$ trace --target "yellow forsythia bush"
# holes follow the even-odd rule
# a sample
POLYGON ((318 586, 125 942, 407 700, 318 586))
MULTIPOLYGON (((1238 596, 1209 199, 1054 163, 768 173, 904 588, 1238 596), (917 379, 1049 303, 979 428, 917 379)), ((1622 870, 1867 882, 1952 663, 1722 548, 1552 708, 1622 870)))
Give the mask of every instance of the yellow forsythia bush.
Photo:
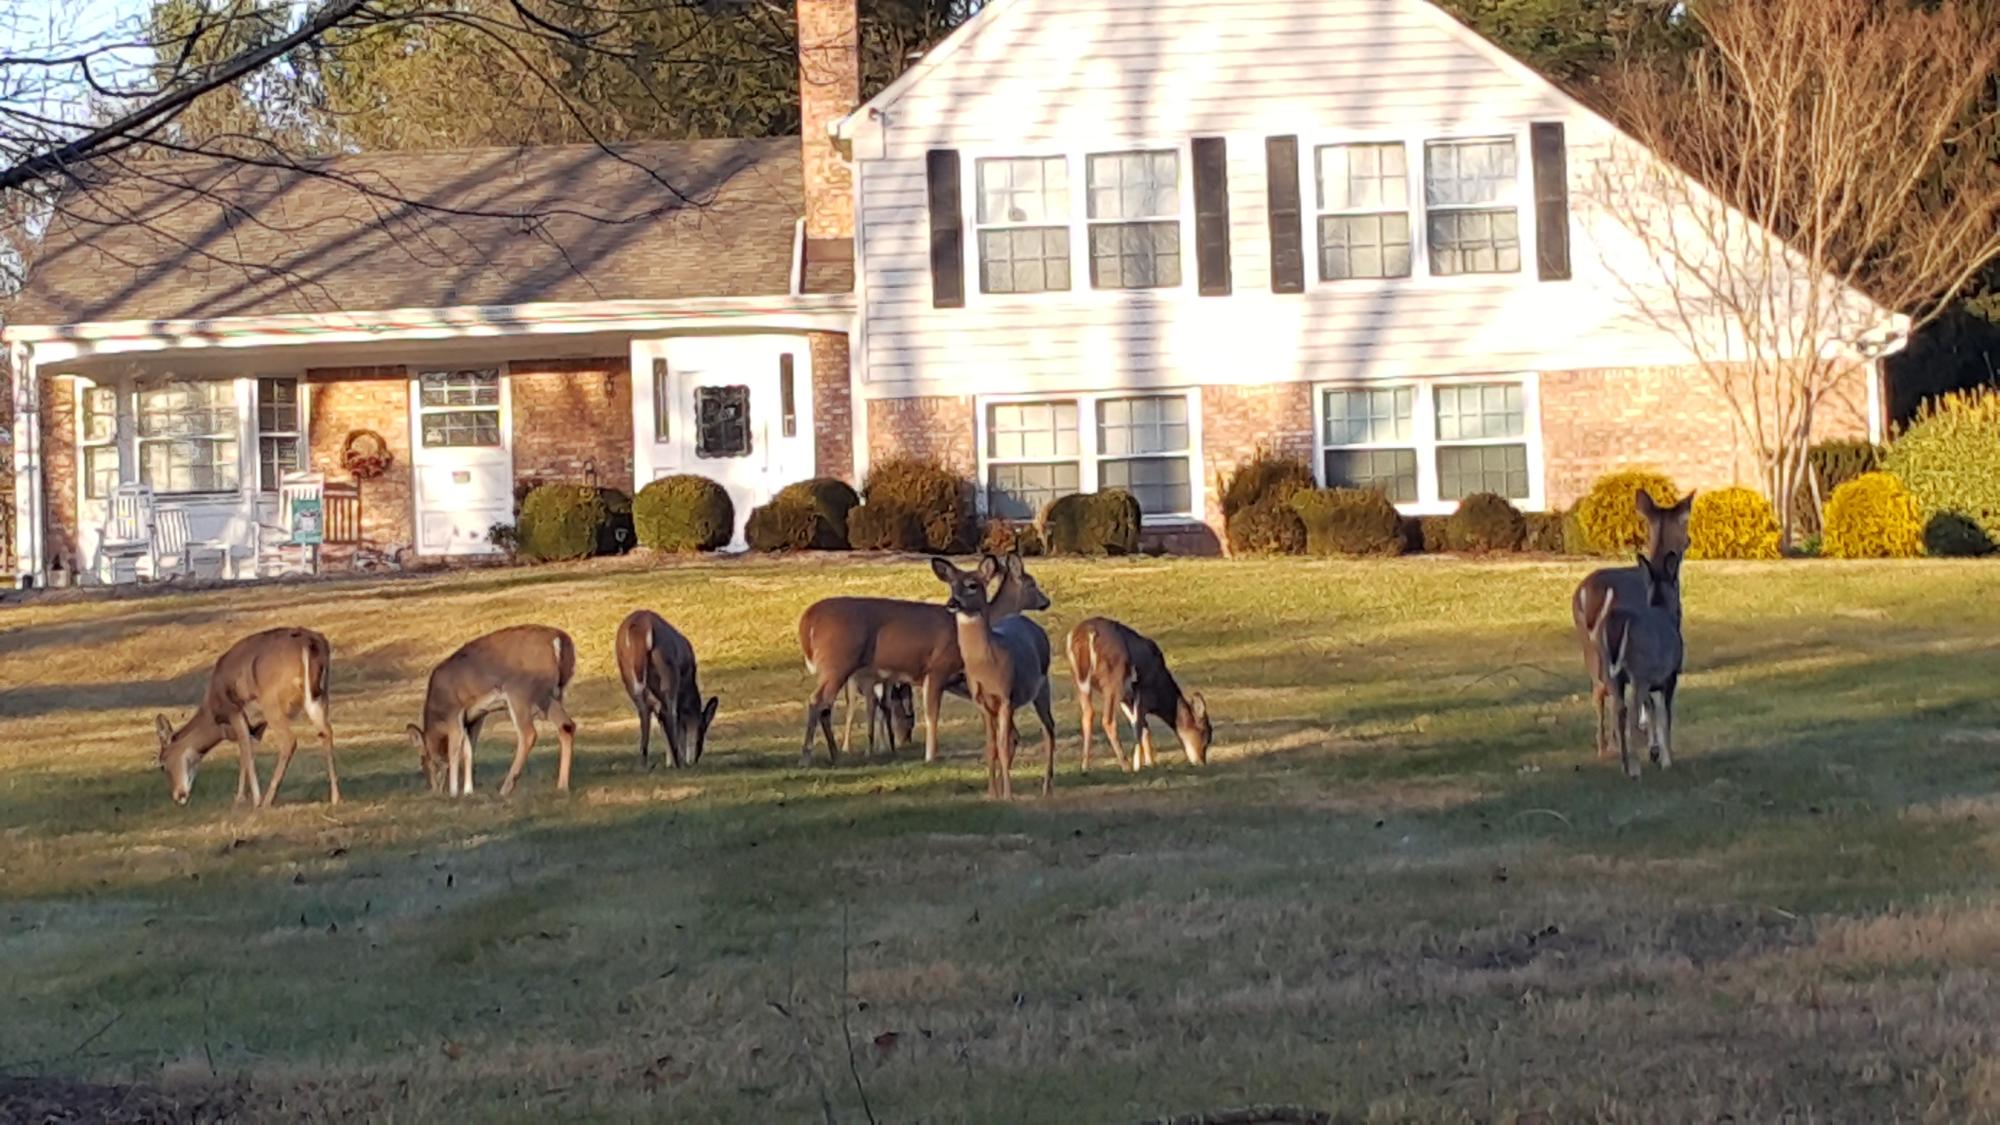
POLYGON ((1837 487, 1826 506, 1822 551, 1828 557, 1849 559, 1917 557, 1923 550, 1923 523, 1915 501, 1899 478, 1885 472, 1870 472, 1837 487))
POLYGON ((1775 559, 1780 557, 1780 529, 1773 505, 1760 493, 1750 488, 1730 487, 1699 493, 1692 506, 1690 521, 1690 557, 1696 559, 1775 559))
POLYGON ((1680 494, 1672 481, 1661 473, 1638 469, 1613 472, 1599 478, 1574 509, 1572 516, 1593 553, 1626 557, 1647 544, 1648 528, 1634 507, 1636 494, 1643 487, 1662 508, 1678 503, 1680 494))

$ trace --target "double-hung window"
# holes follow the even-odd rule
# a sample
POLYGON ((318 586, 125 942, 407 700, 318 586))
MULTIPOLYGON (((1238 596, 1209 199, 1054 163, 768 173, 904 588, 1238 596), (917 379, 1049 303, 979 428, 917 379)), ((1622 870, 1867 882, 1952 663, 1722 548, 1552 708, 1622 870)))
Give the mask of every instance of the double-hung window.
POLYGON ((1322 280, 1407 278, 1412 274, 1412 247, 1407 149, 1401 142, 1329 145, 1316 149, 1319 273, 1322 280))
POLYGON ((1324 391, 1322 417, 1323 478, 1328 487, 1377 488, 1398 505, 1418 502, 1418 464, 1414 428, 1416 387, 1402 385, 1358 388, 1335 388, 1324 391))
POLYGON ((117 392, 110 387, 84 387, 81 402, 80 439, 84 493, 87 499, 103 499, 109 497, 119 481, 120 460, 117 439, 117 392))
POLYGON ((430 448, 496 447, 501 445, 500 394, 499 372, 493 369, 423 371, 419 376, 420 426, 423 447, 430 448))
POLYGON ((1087 212, 1091 283, 1095 289, 1153 289, 1178 287, 1182 283, 1180 157, 1173 149, 1093 154, 1087 157, 1087 212))
POLYGON ((997 519, 1035 519, 1050 501, 1081 490, 1082 463, 1078 403, 1074 400, 993 403, 986 408, 987 513, 997 519))
POLYGON ((172 383, 140 390, 137 395, 137 446, 140 480, 160 495, 232 492, 238 488, 240 471, 238 420, 235 382, 226 378, 172 383))
POLYGON ((1452 502, 1487 491, 1514 500, 1524 500, 1531 494, 1523 385, 1515 382, 1441 384, 1432 388, 1435 410, 1439 499, 1452 502))
POLYGON ((1521 238, 1519 208, 1519 167, 1515 141, 1512 137, 1431 141, 1425 145, 1425 184, 1426 234, 1432 276, 1515 273, 1521 270, 1521 238))
POLYGON ((1528 383, 1519 379, 1380 384, 1321 388, 1317 394, 1322 481, 1330 487, 1378 488, 1395 504, 1445 511, 1468 496, 1489 491, 1520 504, 1540 499, 1534 451, 1535 427, 1528 383))
POLYGON ((981 293, 1018 294, 1064 291, 1071 289, 1070 191, 1067 157, 980 159, 976 164, 977 186, 976 217, 981 293))
POLYGON ((1190 518, 1197 514, 1192 395, 1184 391, 1161 394, 1101 394, 986 403, 981 414, 981 445, 988 514, 999 519, 1034 519, 1054 500, 1071 493, 1117 488, 1133 493, 1146 517, 1190 518))
POLYGON ((299 381, 294 378, 260 377, 257 381, 256 407, 258 423, 259 485, 263 492, 277 492, 284 476, 303 470, 302 444, 303 424, 299 381))

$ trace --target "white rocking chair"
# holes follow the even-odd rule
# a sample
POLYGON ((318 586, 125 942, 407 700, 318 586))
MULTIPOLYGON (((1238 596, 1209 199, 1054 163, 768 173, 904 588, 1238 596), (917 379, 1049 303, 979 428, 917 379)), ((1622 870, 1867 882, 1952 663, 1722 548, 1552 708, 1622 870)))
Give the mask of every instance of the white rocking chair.
POLYGON ((131 560, 137 578, 139 559, 146 559, 150 566, 150 577, 158 577, 158 560, 155 541, 155 505, 151 488, 145 484, 121 483, 114 486, 110 500, 109 515, 98 549, 95 568, 100 582, 117 582, 119 561, 131 560))
POLYGON ((323 474, 310 472, 286 474, 281 480, 278 497, 278 522, 274 524, 259 524, 257 573, 260 577, 289 573, 318 574, 319 549, 325 538, 325 479, 323 474), (321 522, 317 528, 302 528, 295 524, 294 512, 297 500, 315 501, 321 522))
POLYGON ((195 540, 192 535, 189 518, 185 509, 177 507, 161 507, 156 509, 154 567, 156 574, 162 569, 162 560, 171 558, 175 561, 174 573, 195 578, 197 554, 205 553, 218 557, 217 575, 221 575, 222 563, 229 559, 229 549, 222 541, 210 539, 195 540))

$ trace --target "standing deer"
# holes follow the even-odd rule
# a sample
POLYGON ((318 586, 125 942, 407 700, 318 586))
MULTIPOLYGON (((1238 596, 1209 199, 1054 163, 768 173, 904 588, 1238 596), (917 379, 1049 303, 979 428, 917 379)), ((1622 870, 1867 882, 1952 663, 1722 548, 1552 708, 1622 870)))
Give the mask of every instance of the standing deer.
POLYGON ((1096 616, 1079 623, 1067 637, 1067 652, 1082 714, 1083 770, 1088 771, 1093 727, 1098 717, 1098 697, 1102 697, 1102 724, 1122 771, 1155 765, 1149 719, 1158 718, 1172 726, 1191 765, 1205 765, 1214 733, 1205 700, 1199 693, 1189 696, 1183 692, 1157 643, 1115 620, 1096 616), (1135 729, 1137 741, 1131 766, 1127 766, 1116 723, 1121 713, 1135 729))
POLYGON ((656 720, 666 734, 672 764, 676 769, 698 763, 705 747, 705 738, 720 703, 716 696, 703 701, 698 684, 696 658, 688 639, 656 613, 640 609, 628 615, 616 630, 615 657, 620 679, 632 701, 639 718, 639 750, 643 763, 650 767, 649 745, 651 727, 656 720))
POLYGON ((1049 680, 1050 650, 1046 632, 1024 618, 1011 618, 997 626, 991 619, 987 588, 997 577, 1029 582, 1020 556, 1011 554, 1005 564, 987 554, 975 572, 962 570, 943 559, 932 559, 933 572, 951 591, 944 606, 953 614, 967 689, 985 717, 989 796, 1012 798, 1011 770, 1017 742, 1014 717, 1017 708, 1032 703, 1045 731, 1046 764, 1042 788, 1045 796, 1053 793, 1056 741, 1049 680))
POLYGON ((1653 760, 1664 769, 1672 766, 1671 743, 1674 703, 1684 653, 1677 594, 1679 555, 1670 553, 1661 564, 1640 553, 1638 562, 1645 590, 1644 598, 1629 606, 1615 588, 1608 593, 1591 637, 1607 677, 1615 711, 1617 748, 1626 775, 1636 779, 1641 771, 1631 747, 1645 727, 1653 760))
POLYGON ((279 628, 253 634, 236 642, 216 661, 197 712, 177 730, 164 715, 156 716, 159 764, 166 775, 175 804, 187 805, 200 762, 221 740, 234 740, 239 750, 237 803, 248 796, 253 805, 274 806, 283 776, 299 743, 289 721, 301 712, 312 723, 326 755, 331 804, 340 802, 329 716, 330 645, 323 635, 303 628, 279 628), (280 750, 268 790, 259 791, 255 761, 259 740, 274 730, 280 750))
MULTIPOLYGON (((1649 596, 1648 578, 1640 567, 1601 568, 1584 577, 1572 597, 1573 624, 1584 652, 1597 717, 1596 748, 1600 759, 1611 753, 1611 739, 1607 723, 1610 683, 1599 648, 1592 639, 1594 630, 1613 592, 1628 606, 1640 604, 1649 596)), ((1661 508, 1643 487, 1635 495, 1635 508, 1648 526, 1647 558, 1684 558, 1689 546, 1689 518, 1695 493, 1691 492, 1672 507, 1661 508)), ((1677 628, 1680 621, 1679 591, 1676 577, 1670 610, 1677 628)))
POLYGON ((849 753, 852 742, 852 727, 856 707, 865 704, 868 715, 868 757, 874 757, 878 725, 883 731, 891 757, 895 755, 899 745, 907 745, 914 733, 915 719, 914 689, 910 684, 897 682, 877 682, 870 692, 857 692, 852 682, 842 695, 847 698, 845 726, 841 743, 841 753, 849 753))
MULTIPOLYGON (((831 760, 838 762, 831 722, 832 702, 851 685, 865 700, 872 697, 877 684, 908 685, 922 690, 927 762, 938 761, 937 726, 943 695, 964 671, 952 612, 936 604, 881 598, 836 597, 822 600, 809 607, 799 621, 800 644, 808 671, 815 676, 815 687, 807 703, 801 763, 810 765, 816 724, 824 735, 831 760)), ((988 603, 989 619, 1000 620, 1028 610, 1046 609, 1050 602, 1023 568, 1008 572, 988 603)))
POLYGON ((484 721, 504 708, 517 731, 518 744, 512 766, 499 791, 503 797, 514 789, 537 737, 535 718, 546 715, 557 723, 560 751, 557 790, 569 791, 575 726, 562 701, 575 672, 576 656, 572 639, 560 630, 535 624, 504 628, 471 641, 440 663, 430 675, 420 726, 412 724, 406 730, 419 750, 426 779, 434 793, 442 788, 455 797, 473 792, 472 756, 484 721), (444 766, 447 777, 441 782, 437 769, 444 766))

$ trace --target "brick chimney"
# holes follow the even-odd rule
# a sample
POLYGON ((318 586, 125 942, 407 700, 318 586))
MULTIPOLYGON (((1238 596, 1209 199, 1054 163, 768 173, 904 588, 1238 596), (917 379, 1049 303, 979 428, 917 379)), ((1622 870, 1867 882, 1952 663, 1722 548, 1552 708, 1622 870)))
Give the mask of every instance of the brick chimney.
POLYGON ((859 106, 860 80, 858 0, 797 0, 801 92, 802 166, 807 238, 812 239, 848 239, 855 235, 854 198, 851 167, 836 148, 828 130, 831 123, 853 112, 859 106))

